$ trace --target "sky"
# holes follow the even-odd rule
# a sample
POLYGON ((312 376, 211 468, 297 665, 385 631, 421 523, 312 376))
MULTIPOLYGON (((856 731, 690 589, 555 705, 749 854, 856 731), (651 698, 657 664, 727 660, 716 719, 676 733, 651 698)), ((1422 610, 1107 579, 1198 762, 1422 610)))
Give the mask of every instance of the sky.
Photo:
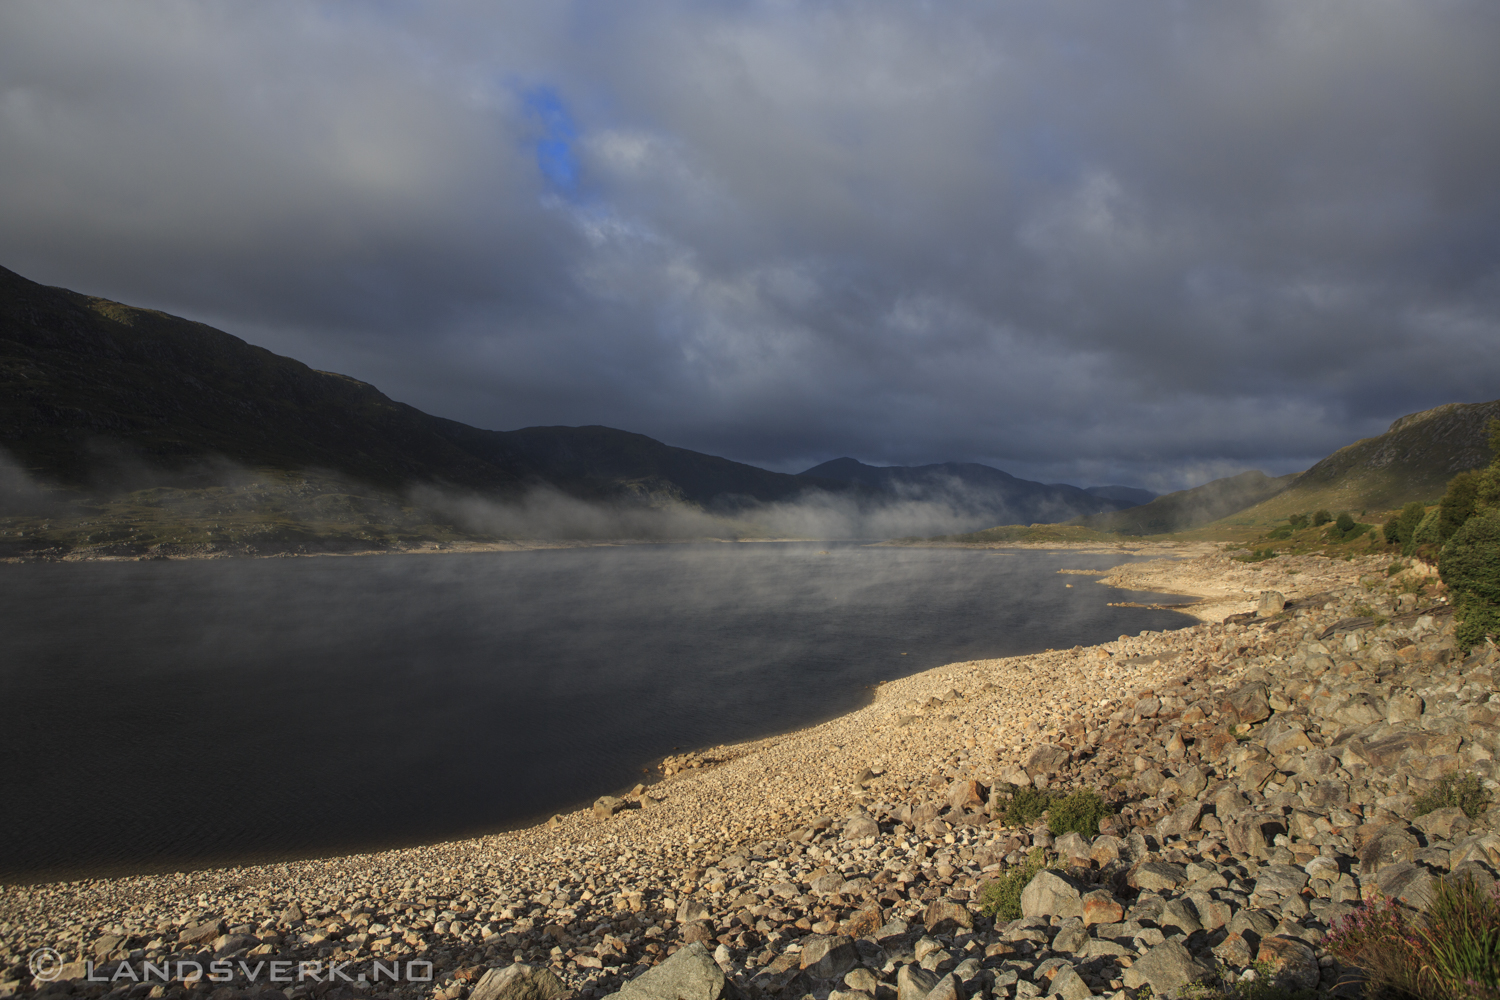
POLYGON ((353 375, 420 409, 487 428, 603 424, 784 472, 847 455, 875 465, 976 461, 1041 481, 1176 489, 1252 468, 1284 475, 1419 409, 1500 397, 1500 7, 1491 0, 1240 0, 1234 4, 879 0, 536 0, 420 2, 7 0, 0 8, 0 264, 32 279, 200 320, 318 368, 353 375))

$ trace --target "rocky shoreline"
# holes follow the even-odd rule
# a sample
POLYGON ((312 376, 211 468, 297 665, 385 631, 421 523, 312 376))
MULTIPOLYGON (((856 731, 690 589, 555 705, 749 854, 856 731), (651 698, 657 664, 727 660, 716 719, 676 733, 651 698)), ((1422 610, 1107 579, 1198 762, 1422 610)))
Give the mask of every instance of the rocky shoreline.
POLYGON ((1452 808, 1415 817, 1414 800, 1444 775, 1473 772, 1494 789, 1500 706, 1488 703, 1500 657, 1491 646, 1457 657, 1448 609, 1408 575, 1387 576, 1388 557, 1342 561, 1307 555, 1246 564, 1216 553, 1119 567, 1103 582, 1205 597, 1198 613, 1221 621, 1009 659, 952 664, 880 686, 872 705, 808 730, 664 760, 661 781, 532 828, 471 840, 361 856, 167 875, 0 888, 0 994, 98 998, 389 997, 447 1000, 583 1000, 623 991, 633 1000, 706 1000, 813 996, 822 1000, 956 1000, 1167 993, 1218 968, 1239 975, 1259 958, 1294 984, 1334 990, 1346 975, 1319 945, 1332 922, 1377 891, 1420 907, 1436 878, 1459 868, 1489 879, 1500 859, 1495 810, 1472 820, 1452 808), (1096 838, 1004 825, 1005 797, 1018 787, 1092 788, 1117 807, 1096 838), (980 912, 983 889, 1041 848, 1058 868, 1030 881, 1019 920, 993 920, 980 912), (65 965, 51 981, 34 979, 27 958, 45 946, 65 965))

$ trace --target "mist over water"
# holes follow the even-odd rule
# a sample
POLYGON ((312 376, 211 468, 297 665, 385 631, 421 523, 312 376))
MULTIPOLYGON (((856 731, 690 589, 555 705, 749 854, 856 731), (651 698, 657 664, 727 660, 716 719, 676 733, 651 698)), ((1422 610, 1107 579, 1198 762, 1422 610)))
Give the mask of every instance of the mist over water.
POLYGON ((631 786, 660 755, 798 728, 856 708, 875 683, 948 662, 1106 641, 1126 632, 1181 627, 1192 620, 1173 612, 1107 607, 1108 600, 1166 600, 1166 595, 1122 594, 1057 568, 1103 568, 1121 559, 1056 552, 877 548, 825 543, 747 543, 597 547, 530 552, 366 558, 11 565, 0 569, 0 790, 11 818, 0 832, 0 878, 10 881, 147 871, 314 856, 446 839, 500 829, 631 786))

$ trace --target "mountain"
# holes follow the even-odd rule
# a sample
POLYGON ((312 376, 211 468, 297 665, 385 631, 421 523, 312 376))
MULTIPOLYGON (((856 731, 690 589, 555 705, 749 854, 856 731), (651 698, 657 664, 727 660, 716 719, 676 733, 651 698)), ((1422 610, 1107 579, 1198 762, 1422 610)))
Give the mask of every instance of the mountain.
POLYGON ((1120 511, 1078 518, 1068 523, 1098 531, 1134 535, 1164 534, 1198 527, 1225 517, 1282 492, 1297 478, 1296 474, 1273 479, 1258 471, 1248 471, 1238 475, 1217 480, 1197 487, 1160 496, 1145 504, 1120 511))
POLYGON ((1119 485, 1104 486, 1086 487, 1084 491, 1091 495, 1102 498, 1116 500, 1131 506, 1135 506, 1148 503, 1159 495, 1149 490, 1119 485))
POLYGON ((1490 462, 1487 426, 1492 419, 1500 419, 1500 400, 1478 403, 1450 403, 1396 419, 1385 433, 1341 448, 1297 477, 1286 490, 1239 513, 1235 520, 1255 524, 1271 523, 1291 515, 1325 509, 1335 514, 1346 510, 1355 515, 1394 510, 1411 501, 1435 504, 1445 491, 1447 481, 1460 471, 1482 467, 1490 462))
POLYGON ((346 376, 316 370, 197 322, 38 284, 0 267, 0 444, 34 477, 76 488, 133 487, 163 480, 200 485, 222 475, 224 461, 243 467, 333 474, 389 491, 426 483, 498 498, 516 496, 535 486, 547 486, 584 499, 669 498, 707 506, 732 507, 750 501, 785 500, 813 490, 862 495, 845 483, 787 475, 663 444, 648 437, 604 427, 539 427, 507 432, 478 429, 391 400, 374 387, 346 376))
POLYGON ((1077 487, 1059 484, 1049 485, 1022 479, 998 469, 975 463, 944 463, 913 467, 874 467, 846 457, 820 464, 798 475, 861 484, 902 500, 944 504, 958 514, 986 524, 1003 523, 1053 523, 1086 514, 1117 510, 1133 505, 1131 500, 1096 495, 1077 487))

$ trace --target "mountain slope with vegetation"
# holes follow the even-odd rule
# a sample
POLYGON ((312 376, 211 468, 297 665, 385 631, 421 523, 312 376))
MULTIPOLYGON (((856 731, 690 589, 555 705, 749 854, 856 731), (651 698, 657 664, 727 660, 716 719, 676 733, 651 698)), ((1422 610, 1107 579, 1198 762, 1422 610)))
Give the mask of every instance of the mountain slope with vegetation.
POLYGON ((1197 487, 1160 496, 1146 504, 1120 511, 1079 518, 1066 523, 1095 531, 1136 536, 1166 534, 1193 529, 1213 522, 1274 496, 1287 488, 1296 478, 1295 474, 1277 478, 1270 477, 1259 471, 1249 471, 1214 481, 1197 487))
POLYGON ((1237 524, 1269 525, 1296 514, 1325 509, 1335 513, 1346 510, 1355 514, 1391 511, 1410 503, 1435 504, 1442 496, 1450 479, 1459 472, 1485 467, 1492 457, 1487 432, 1489 421, 1500 417, 1500 400, 1478 403, 1452 403, 1398 418, 1385 433, 1341 448, 1303 473, 1287 489, 1233 516, 1237 524))
POLYGON ((371 385, 280 356, 200 323, 36 283, 0 268, 0 443, 29 474, 46 482, 94 490, 164 483, 199 486, 221 479, 225 465, 336 477, 392 492, 422 483, 504 499, 541 485, 584 499, 673 500, 702 505, 784 500, 814 490, 859 494, 844 483, 796 477, 666 445, 644 436, 602 427, 542 427, 506 432, 479 429, 391 400, 371 385))

